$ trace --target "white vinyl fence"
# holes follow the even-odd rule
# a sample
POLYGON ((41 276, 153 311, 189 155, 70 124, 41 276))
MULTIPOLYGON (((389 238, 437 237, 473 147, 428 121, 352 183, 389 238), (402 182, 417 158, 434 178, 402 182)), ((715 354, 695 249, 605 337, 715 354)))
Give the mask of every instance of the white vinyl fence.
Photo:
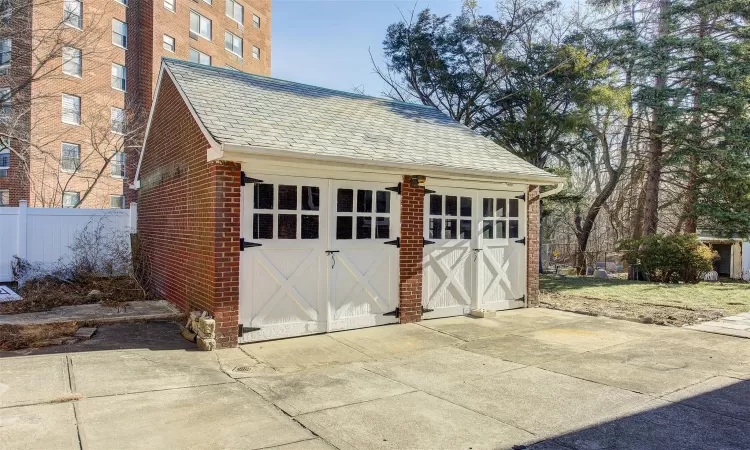
POLYGON ((50 264, 68 256, 70 252, 69 248, 77 234, 90 223, 94 221, 106 220, 107 225, 123 232, 136 232, 137 205, 133 202, 130 209, 85 209, 63 208, 27 208, 27 201, 21 201, 19 207, 0 207, 0 282, 12 281, 11 263, 14 255, 23 258, 33 263, 50 264))

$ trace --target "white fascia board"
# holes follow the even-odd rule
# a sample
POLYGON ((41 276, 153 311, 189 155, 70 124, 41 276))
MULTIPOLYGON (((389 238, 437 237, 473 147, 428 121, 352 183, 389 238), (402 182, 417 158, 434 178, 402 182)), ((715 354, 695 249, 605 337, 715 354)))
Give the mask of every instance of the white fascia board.
POLYGON ((405 175, 416 174, 423 175, 429 178, 436 178, 479 181, 488 182, 503 182, 534 185, 555 185, 566 182, 565 178, 555 176, 543 177, 529 175, 437 167, 398 163, 388 164, 380 162, 325 155, 305 154, 288 150, 251 146, 227 144, 221 144, 222 156, 214 159, 221 159, 229 161, 252 162, 252 157, 272 157, 278 160, 298 161, 302 162, 337 163, 342 168, 354 168, 370 172, 405 175))
POLYGON ((209 143, 210 147, 208 151, 209 156, 208 161, 212 160, 210 155, 218 153, 224 154, 221 150, 221 146, 206 129, 189 100, 171 72, 167 67, 163 61, 162 61, 152 104, 139 160, 134 179, 134 183, 130 185, 131 189, 140 189, 140 171, 150 131, 163 77, 167 74, 171 79, 173 83, 190 112, 193 119, 198 125, 202 133, 209 143))

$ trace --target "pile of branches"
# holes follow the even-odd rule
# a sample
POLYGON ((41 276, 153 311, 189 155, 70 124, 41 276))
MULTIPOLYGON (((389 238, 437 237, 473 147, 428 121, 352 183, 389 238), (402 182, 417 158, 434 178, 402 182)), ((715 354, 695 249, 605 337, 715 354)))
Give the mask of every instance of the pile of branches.
POLYGON ((12 271, 23 301, 0 304, 0 314, 9 314, 27 312, 44 311, 55 307, 93 303, 101 303, 107 306, 120 306, 129 301, 152 299, 148 289, 150 269, 136 244, 131 252, 131 238, 129 234, 112 227, 106 217, 88 223, 75 237, 70 247, 70 255, 52 264, 38 264, 15 256, 12 265, 12 271))

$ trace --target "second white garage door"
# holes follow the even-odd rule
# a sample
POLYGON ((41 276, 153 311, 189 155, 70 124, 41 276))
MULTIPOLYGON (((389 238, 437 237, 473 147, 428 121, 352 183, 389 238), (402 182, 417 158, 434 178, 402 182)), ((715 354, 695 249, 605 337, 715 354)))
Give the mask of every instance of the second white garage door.
POLYGON ((424 319, 468 314, 473 309, 501 310, 522 307, 524 303, 526 254, 525 238, 526 222, 526 207, 523 192, 486 191, 444 188, 436 188, 436 192, 427 195, 425 199, 425 234, 423 294, 424 319))
POLYGON ((398 194, 388 190, 386 184, 342 181, 310 178, 278 177, 255 175, 255 183, 248 183, 243 189, 242 230, 246 245, 241 257, 240 304, 241 342, 258 341, 399 322, 394 312, 398 304, 398 247, 386 243, 398 237, 400 202, 398 194))

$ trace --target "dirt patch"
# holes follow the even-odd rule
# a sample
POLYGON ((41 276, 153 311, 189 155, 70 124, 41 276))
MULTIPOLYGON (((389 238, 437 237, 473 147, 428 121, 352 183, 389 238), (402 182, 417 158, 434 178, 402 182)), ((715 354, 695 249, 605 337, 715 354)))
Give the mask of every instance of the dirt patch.
POLYGON ((542 293, 539 306, 543 307, 597 316, 602 316, 639 322, 673 326, 680 326, 713 320, 725 316, 729 312, 718 309, 695 309, 650 303, 631 303, 613 300, 606 300, 579 296, 561 295, 550 293, 542 293))
POLYGON ((76 322, 61 323, 34 325, 0 325, 0 350, 16 350, 26 348, 35 348, 68 343, 75 341, 74 335, 78 327, 76 322))
POLYGON ((130 277, 125 276, 121 277, 92 277, 80 280, 70 281, 52 277, 46 277, 30 281, 17 291, 24 300, 0 304, 0 314, 15 314, 32 312, 47 311, 55 307, 97 303, 101 302, 105 306, 119 307, 129 301, 148 300, 139 285, 130 277))

